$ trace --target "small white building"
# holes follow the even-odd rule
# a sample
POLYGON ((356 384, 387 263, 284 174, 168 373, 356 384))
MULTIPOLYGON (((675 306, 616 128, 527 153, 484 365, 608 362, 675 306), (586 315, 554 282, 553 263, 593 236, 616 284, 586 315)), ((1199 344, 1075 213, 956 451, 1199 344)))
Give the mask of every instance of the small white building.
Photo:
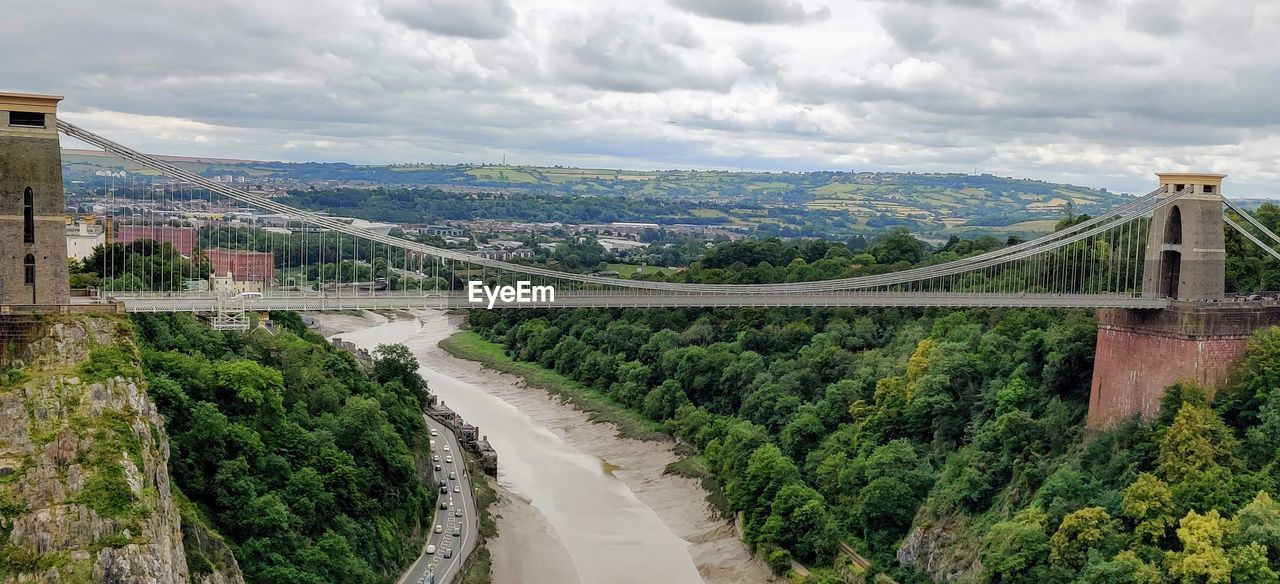
POLYGON ((263 292, 263 283, 260 281, 237 281, 229 271, 223 275, 211 274, 209 279, 212 291, 218 294, 231 296, 245 292, 263 292))
POLYGON ((96 247, 106 242, 105 230, 103 225, 76 221, 66 226, 66 239, 69 258, 82 261, 88 258, 96 247))

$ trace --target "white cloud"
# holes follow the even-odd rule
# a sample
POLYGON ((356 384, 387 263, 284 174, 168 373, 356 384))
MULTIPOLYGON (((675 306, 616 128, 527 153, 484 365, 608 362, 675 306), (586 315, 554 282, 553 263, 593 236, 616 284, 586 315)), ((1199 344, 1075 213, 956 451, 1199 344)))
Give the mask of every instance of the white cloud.
POLYGON ((9 12, 0 53, 23 57, 0 61, 0 77, 10 89, 64 94, 66 118, 148 151, 248 158, 368 162, 517 160, 533 163, 658 167, 714 166, 771 169, 845 168, 984 171, 1142 191, 1164 166, 1227 171, 1240 190, 1256 195, 1280 178, 1280 163, 1274 156, 1280 137, 1280 3, 1269 0, 897 0, 822 3, 814 0, 634 0, 623 4, 590 0, 219 0, 174 2, 55 0, 9 12))

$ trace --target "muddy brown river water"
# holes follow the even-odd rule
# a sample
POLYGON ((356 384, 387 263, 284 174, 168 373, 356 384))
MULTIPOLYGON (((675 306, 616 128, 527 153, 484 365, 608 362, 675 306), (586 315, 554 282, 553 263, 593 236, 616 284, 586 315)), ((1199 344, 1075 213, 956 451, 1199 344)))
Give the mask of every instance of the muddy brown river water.
POLYGON ((522 387, 516 378, 449 356, 436 343, 457 331, 461 318, 432 310, 411 314, 321 317, 321 323, 345 339, 370 349, 381 343, 404 343, 417 356, 431 391, 487 437, 499 455, 499 538, 490 542, 495 583, 651 583, 764 582, 767 578, 733 536, 731 527, 713 514, 704 501, 705 494, 693 480, 661 474, 666 464, 675 459, 670 444, 617 439, 611 426, 591 423, 583 413, 557 402, 542 391, 522 387))

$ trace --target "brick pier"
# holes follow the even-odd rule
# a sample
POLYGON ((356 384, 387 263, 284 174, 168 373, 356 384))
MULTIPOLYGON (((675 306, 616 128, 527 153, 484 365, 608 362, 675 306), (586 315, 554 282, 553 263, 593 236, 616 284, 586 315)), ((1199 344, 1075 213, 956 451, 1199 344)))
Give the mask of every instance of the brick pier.
POLYGON ((1226 386, 1232 368, 1243 355, 1250 335, 1259 328, 1280 325, 1280 306, 1273 302, 1199 302, 1175 301, 1165 310, 1100 309, 1097 313, 1098 331, 1087 423, 1090 428, 1105 428, 1138 413, 1144 419, 1151 419, 1158 411, 1165 388, 1179 381, 1189 380, 1211 392, 1226 386))

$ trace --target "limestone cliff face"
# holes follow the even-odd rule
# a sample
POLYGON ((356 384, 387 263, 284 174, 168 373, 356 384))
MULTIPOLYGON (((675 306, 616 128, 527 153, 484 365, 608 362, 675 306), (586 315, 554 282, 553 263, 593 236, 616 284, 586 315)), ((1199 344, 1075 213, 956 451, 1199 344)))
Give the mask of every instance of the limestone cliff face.
POLYGON ((979 547, 978 542, 956 536, 967 531, 967 519, 963 517, 932 518, 921 515, 917 516, 912 528, 897 551, 896 557, 901 564, 913 566, 927 573, 933 581, 960 584, 975 582, 983 569, 978 557, 979 547))
MULTIPOLYGON (((119 317, 79 316, 42 323, 16 366, 0 377, 0 583, 77 582, 174 584, 191 582, 179 510, 173 496, 167 467, 169 452, 162 419, 145 392, 143 377, 127 321, 119 317)), ((209 582, 244 583, 231 558, 229 570, 209 582)))

